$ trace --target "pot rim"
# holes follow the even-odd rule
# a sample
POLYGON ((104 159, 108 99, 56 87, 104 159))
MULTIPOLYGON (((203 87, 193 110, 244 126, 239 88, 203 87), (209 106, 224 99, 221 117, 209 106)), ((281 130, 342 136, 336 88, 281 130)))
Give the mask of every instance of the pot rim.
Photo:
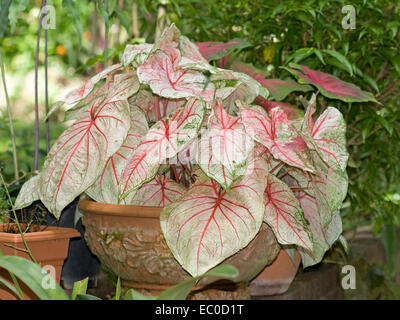
POLYGON ((126 205, 120 204, 102 203, 94 201, 88 198, 82 198, 78 204, 78 208, 86 213, 98 215, 112 216, 133 217, 142 218, 159 219, 161 213, 164 208, 163 207, 149 206, 144 206, 126 205))
MULTIPOLYGON (((82 237, 79 231, 75 229, 71 228, 60 227, 54 226, 47 226, 45 230, 41 231, 24 233, 24 236, 27 241, 39 241, 71 238, 82 237)), ((22 238, 20 234, 9 233, 1 231, 4 224, 0 224, 0 241, 3 242, 5 241, 8 242, 12 241, 17 242, 22 242, 22 238)))

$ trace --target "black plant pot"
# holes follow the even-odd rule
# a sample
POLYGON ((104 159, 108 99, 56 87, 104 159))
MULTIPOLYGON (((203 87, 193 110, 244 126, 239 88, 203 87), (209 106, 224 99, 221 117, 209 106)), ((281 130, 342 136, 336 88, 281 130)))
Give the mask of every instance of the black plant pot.
POLYGON ((81 237, 70 239, 68 256, 64 263, 61 276, 62 283, 65 289, 72 289, 73 283, 87 277, 91 280, 95 280, 96 275, 98 275, 100 268, 100 263, 96 256, 92 254, 85 242, 84 237, 85 231, 80 218, 76 225, 74 225, 74 220, 76 208, 79 201, 79 198, 75 200, 63 210, 60 220, 58 221, 50 214, 46 214, 46 224, 54 226, 73 228, 77 229, 81 233, 81 237))

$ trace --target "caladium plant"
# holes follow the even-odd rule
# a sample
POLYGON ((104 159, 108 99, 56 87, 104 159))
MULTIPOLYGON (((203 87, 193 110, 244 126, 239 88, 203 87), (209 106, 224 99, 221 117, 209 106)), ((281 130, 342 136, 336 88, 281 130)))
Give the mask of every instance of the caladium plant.
POLYGON ((341 234, 340 208, 347 192, 346 166, 348 157, 345 138, 346 127, 341 113, 334 106, 319 111, 314 90, 328 97, 348 101, 374 100, 373 96, 332 76, 293 64, 288 69, 299 81, 262 78, 262 73, 240 62, 233 64, 233 70, 219 68, 226 63, 215 62, 238 49, 248 46, 238 40, 227 44, 210 42, 197 45, 182 35, 175 25, 170 25, 155 44, 128 45, 119 63, 109 67, 88 81, 55 106, 65 104, 66 118, 74 121, 54 143, 40 173, 24 184, 15 204, 21 208, 39 199, 58 219, 66 206, 78 196, 85 195, 99 202, 129 205, 163 207, 160 222, 164 238, 176 259, 193 277, 202 274, 248 245, 266 222, 283 248, 297 249, 302 257, 304 267, 318 263, 341 234), (310 95, 304 108, 280 101, 295 91, 310 95))

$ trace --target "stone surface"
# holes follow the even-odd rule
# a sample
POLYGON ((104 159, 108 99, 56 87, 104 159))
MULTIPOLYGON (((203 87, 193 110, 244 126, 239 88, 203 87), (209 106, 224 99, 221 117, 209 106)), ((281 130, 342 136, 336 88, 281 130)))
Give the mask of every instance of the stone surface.
POLYGON ((337 265, 329 264, 322 264, 315 267, 312 267, 307 270, 299 272, 290 287, 285 293, 277 295, 252 296, 252 299, 257 300, 334 300, 341 299, 341 292, 339 278, 339 270, 337 265))

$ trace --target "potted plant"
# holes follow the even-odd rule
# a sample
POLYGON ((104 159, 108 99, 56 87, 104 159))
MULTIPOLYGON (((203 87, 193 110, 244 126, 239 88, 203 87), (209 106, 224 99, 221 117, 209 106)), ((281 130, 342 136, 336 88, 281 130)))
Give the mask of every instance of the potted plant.
MULTIPOLYGON (((317 263, 341 234, 340 208, 347 191, 345 125, 342 115, 335 107, 329 107, 316 118, 317 102, 315 93, 308 102, 303 99, 305 111, 280 102, 266 100, 276 87, 268 89, 259 79, 240 72, 218 68, 207 61, 196 46, 171 25, 154 44, 127 45, 120 63, 104 69, 54 107, 66 104, 66 119, 74 121, 53 145, 46 159, 42 172, 24 185, 18 199, 19 208, 38 198, 58 219, 63 208, 79 195, 85 196, 79 204, 86 230, 85 236, 90 248, 108 268, 120 275, 126 285, 154 292, 192 276, 198 276, 222 262, 237 266, 240 272, 235 281, 246 284, 275 259, 281 248, 293 256, 300 254, 304 268, 317 263)), ((286 69, 302 82, 279 83, 278 92, 311 91, 314 86, 325 96, 356 101, 374 100, 373 96, 332 76, 296 64, 286 69)), ((248 292, 244 288, 238 295, 229 297, 244 297, 248 292)), ((200 284, 207 285, 212 280, 204 279, 200 284)))
MULTIPOLYGON (((5 192, 9 199, 3 199, 5 204, 0 211, 0 252, 5 255, 21 257, 31 260, 40 265, 59 283, 61 278, 61 273, 65 258, 67 258, 70 238, 79 237, 80 235, 76 229, 47 226, 43 223, 45 219, 43 209, 37 205, 33 205, 28 208, 20 210, 17 213, 12 206, 8 191, 3 181, 5 192)), ((21 292, 17 293, 9 288, 4 286, 0 286, 0 300, 14 300, 20 298, 21 296, 25 299, 38 299, 37 295, 25 283, 18 281, 21 292)), ((6 269, 0 268, 0 282, 6 281, 9 282, 16 281, 6 269)))

